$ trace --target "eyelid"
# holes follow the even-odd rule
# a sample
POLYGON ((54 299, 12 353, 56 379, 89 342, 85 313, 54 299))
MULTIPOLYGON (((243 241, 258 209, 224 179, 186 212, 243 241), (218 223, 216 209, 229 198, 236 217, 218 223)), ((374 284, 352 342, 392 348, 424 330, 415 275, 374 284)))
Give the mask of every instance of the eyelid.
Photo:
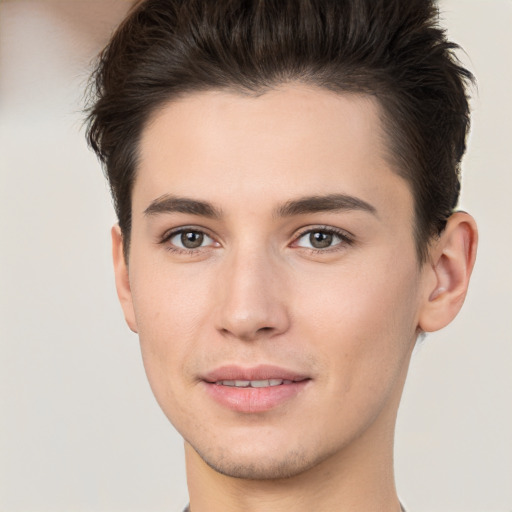
POLYGON ((157 243, 162 245, 169 244, 169 248, 170 250, 172 245, 172 250, 180 251, 189 253, 192 252, 206 249, 214 246, 215 243, 218 247, 220 245, 215 236, 209 232, 209 230, 203 227, 192 225, 186 225, 169 229, 162 234, 158 239, 157 243), (177 235, 178 235, 184 232, 194 232, 203 234, 214 242, 214 244, 210 244, 206 246, 202 246, 194 249, 183 248, 181 247, 170 244, 170 240, 177 235))
MULTIPOLYGON (((308 226, 301 229, 294 235, 290 246, 323 253, 335 250, 348 245, 352 245, 356 242, 354 235, 346 230, 329 225, 317 225, 315 226, 308 226), (310 248, 297 245, 298 241, 306 235, 314 232, 324 232, 338 236, 341 241, 329 247, 320 249, 314 248, 310 248)), ((157 243, 162 245, 169 244, 168 249, 176 251, 189 253, 198 251, 221 245, 213 234, 207 229, 201 226, 191 225, 186 225, 172 228, 164 232, 159 238, 157 243), (169 243, 173 237, 187 231, 196 232, 201 233, 212 240, 213 243, 193 249, 183 248, 169 243)))
POLYGON ((200 232, 205 234, 212 238, 213 237, 208 229, 202 226, 195 225, 191 224, 181 225, 170 228, 164 231, 162 235, 158 236, 160 240, 164 240, 168 239, 174 235, 186 231, 200 232))
POLYGON ((309 226, 301 229, 293 238, 292 246, 299 247, 319 252, 326 252, 334 250, 340 246, 353 245, 355 242, 355 238, 353 234, 343 229, 328 225, 319 225, 315 226, 309 226), (340 238, 340 242, 324 249, 310 248, 297 245, 297 242, 306 235, 315 232, 323 232, 335 235, 340 238))

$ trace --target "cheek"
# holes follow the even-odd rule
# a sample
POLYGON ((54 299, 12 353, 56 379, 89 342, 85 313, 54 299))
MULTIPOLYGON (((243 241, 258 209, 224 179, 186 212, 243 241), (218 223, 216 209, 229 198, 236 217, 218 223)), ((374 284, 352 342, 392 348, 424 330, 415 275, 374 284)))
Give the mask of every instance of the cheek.
POLYGON ((207 277, 204 272, 194 271, 191 265, 177 266, 171 265, 162 251, 157 251, 147 254, 141 250, 139 255, 134 251, 130 279, 134 308, 140 337, 142 342, 149 341, 164 348, 172 341, 172 346, 178 348, 188 338, 190 334, 201 322, 201 315, 205 310, 204 304, 207 299, 204 292, 208 288, 207 277))
POLYGON ((197 350, 197 345, 200 338, 199 332, 204 328, 208 310, 207 303, 208 299, 203 292, 205 281, 187 279, 182 272, 171 272, 161 265, 139 264, 137 268, 145 268, 142 276, 135 272, 131 277, 133 303, 137 324, 143 362, 148 379, 156 398, 160 405, 177 403, 173 396, 181 391, 177 389, 183 382, 175 377, 182 374, 184 365, 197 350))
POLYGON ((304 290, 300 295, 305 298, 299 308, 308 315, 296 315, 310 320, 302 323, 299 328, 309 339, 316 340, 315 349, 322 352, 322 358, 328 361, 332 371, 328 373, 339 380, 336 385, 348 390, 360 386, 377 388, 398 374, 413 345, 417 323, 416 313, 418 308, 417 270, 413 263, 408 271, 393 265, 389 264, 369 265, 370 270, 353 272, 348 269, 331 273, 330 279, 321 286, 316 281, 315 294, 304 290))

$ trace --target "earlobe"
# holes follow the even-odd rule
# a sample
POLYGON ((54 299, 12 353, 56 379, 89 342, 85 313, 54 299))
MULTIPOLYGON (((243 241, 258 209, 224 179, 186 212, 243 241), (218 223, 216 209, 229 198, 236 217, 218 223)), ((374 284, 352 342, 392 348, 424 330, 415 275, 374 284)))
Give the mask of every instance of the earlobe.
POLYGON ((476 256, 477 242, 477 229, 475 221, 468 213, 458 212, 450 216, 445 229, 431 251, 431 258, 430 265, 427 271, 430 275, 426 278, 425 301, 420 312, 419 323, 419 328, 427 333, 438 330, 449 324, 458 313, 464 301, 467 291, 476 256))
POLYGON ((111 228, 112 246, 112 252, 116 287, 119 300, 124 313, 125 319, 130 329, 136 333, 138 332, 135 317, 131 290, 129 278, 128 266, 125 259, 123 249, 123 238, 118 223, 111 228))

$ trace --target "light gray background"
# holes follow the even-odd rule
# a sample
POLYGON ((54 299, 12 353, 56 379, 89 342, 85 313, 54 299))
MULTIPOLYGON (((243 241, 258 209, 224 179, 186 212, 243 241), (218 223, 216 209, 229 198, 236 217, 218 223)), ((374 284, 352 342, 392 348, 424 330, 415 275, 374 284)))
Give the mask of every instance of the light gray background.
MULTIPOLYGON (((181 440, 159 410, 146 382, 135 336, 125 327, 115 293, 110 260, 109 226, 115 221, 107 189, 96 161, 84 144, 80 110, 89 63, 127 8, 127 0, 4 0, 0 5, 0 504, 1 512, 136 511, 178 511, 187 501, 181 440)), ((399 417, 397 432, 396 463, 398 489, 408 509, 414 512, 510 512, 512 508, 512 220, 511 98, 512 2, 508 0, 442 0, 441 5, 450 36, 467 50, 463 59, 479 78, 479 92, 474 101, 473 128, 465 161, 462 206, 475 215, 482 235, 478 261, 466 305, 457 320, 444 331, 428 336, 416 352, 399 417)))

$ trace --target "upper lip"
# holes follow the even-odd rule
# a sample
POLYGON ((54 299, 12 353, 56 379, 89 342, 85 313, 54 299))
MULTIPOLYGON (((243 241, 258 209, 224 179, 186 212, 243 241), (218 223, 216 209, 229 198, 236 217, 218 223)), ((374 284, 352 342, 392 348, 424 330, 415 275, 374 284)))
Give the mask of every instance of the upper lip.
POLYGON ((250 367, 243 367, 235 365, 225 365, 217 368, 203 375, 201 379, 210 383, 228 380, 243 380, 250 381, 263 380, 278 379, 294 381, 301 381, 310 378, 305 374, 284 368, 272 365, 261 365, 250 367))

